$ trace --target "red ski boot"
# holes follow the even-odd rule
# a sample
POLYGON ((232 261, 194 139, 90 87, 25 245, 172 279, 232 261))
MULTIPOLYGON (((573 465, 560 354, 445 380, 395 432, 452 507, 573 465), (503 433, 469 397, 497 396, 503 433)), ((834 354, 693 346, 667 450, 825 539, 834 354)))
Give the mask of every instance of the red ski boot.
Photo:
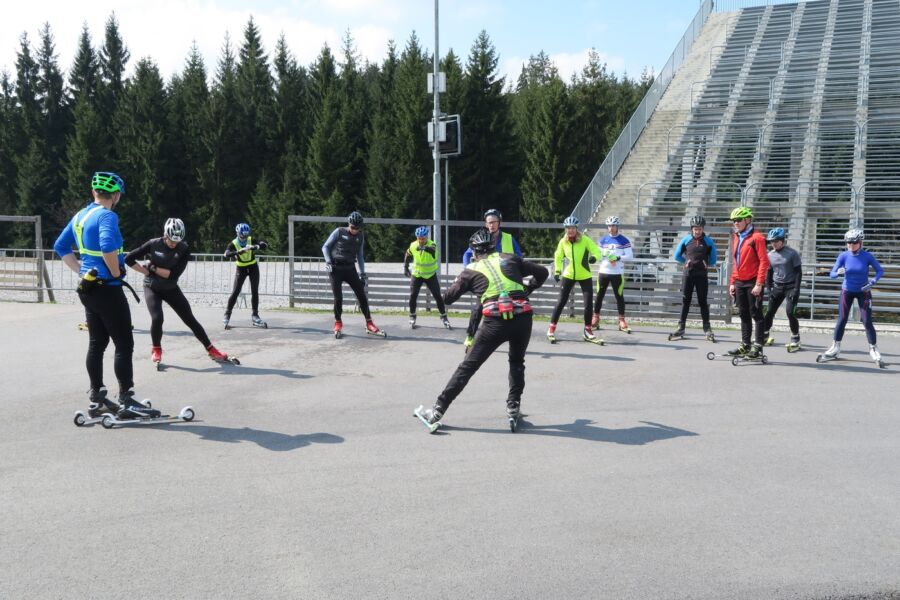
POLYGON ((368 334, 375 335, 383 337, 386 337, 386 333, 375 325, 371 319, 366 321, 366 330, 368 334))

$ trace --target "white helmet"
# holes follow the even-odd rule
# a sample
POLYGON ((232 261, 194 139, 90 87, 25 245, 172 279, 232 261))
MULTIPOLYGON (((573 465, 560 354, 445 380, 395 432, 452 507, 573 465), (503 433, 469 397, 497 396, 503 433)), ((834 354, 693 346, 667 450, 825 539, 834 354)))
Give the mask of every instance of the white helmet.
POLYGON ((845 233, 844 238, 845 243, 853 243, 860 242, 864 240, 864 232, 860 229, 856 228, 852 228, 845 233))
POLYGON ((186 237, 186 229, 182 220, 177 218, 168 218, 164 226, 164 233, 165 237, 174 242, 180 242, 186 237))
POLYGON ((617 226, 620 224, 620 220, 618 216, 613 215, 606 218, 605 223, 608 226, 617 226))

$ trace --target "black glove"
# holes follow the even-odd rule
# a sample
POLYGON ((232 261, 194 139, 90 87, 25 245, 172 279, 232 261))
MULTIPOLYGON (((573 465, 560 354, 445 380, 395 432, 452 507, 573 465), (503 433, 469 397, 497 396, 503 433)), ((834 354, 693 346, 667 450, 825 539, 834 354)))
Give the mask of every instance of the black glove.
POLYGON ((157 270, 157 266, 153 263, 148 263, 147 268, 148 270, 151 274, 155 274, 157 270))
POLYGON ((409 277, 413 276, 411 274, 410 268, 409 270, 408 266, 404 266, 404 276, 409 278, 409 277))
POLYGON ((553 278, 554 276, 554 279, 557 283, 561 281, 560 280, 561 278, 559 273, 554 273, 553 278))
POLYGON ((331 273, 333 268, 332 263, 328 262, 325 263, 325 271, 331 273))
POLYGON ((264 250, 265 250, 269 247, 268 246, 267 242, 263 241, 260 241, 258 245, 259 249, 264 250))
POLYGON ((595 264, 597 261, 596 257, 592 255, 591 255, 588 260, 589 264, 595 264))
POLYGON ((368 275, 364 272, 359 274, 360 279, 364 285, 367 285, 368 279, 368 275))
POLYGON ((797 306, 800 297, 799 294, 796 294, 791 297, 791 304, 795 307, 797 306))
POLYGON ((420 252, 424 252, 426 248, 425 246, 418 246, 416 249, 416 251, 420 252))

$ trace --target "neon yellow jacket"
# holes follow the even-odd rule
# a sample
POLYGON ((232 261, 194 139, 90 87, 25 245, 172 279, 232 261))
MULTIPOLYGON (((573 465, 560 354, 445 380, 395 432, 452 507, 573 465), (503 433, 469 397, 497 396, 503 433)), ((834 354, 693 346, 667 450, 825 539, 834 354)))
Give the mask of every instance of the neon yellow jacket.
POLYGON ((578 281, 592 278, 589 259, 593 255, 598 261, 602 259, 602 251, 589 236, 580 233, 574 242, 569 241, 568 236, 564 235, 559 242, 554 255, 554 273, 566 278, 578 281), (564 260, 565 258, 565 268, 563 271, 564 260))

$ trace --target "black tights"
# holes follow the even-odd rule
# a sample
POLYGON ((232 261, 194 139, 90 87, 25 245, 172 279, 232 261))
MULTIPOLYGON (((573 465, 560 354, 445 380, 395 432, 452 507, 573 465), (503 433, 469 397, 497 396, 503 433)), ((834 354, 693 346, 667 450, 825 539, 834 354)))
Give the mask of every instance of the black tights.
POLYGON ((352 289, 358 301, 362 313, 367 321, 371 319, 371 316, 364 285, 359 277, 354 265, 344 266, 339 266, 335 265, 330 273, 331 283, 334 299, 333 309, 336 322, 341 320, 343 305, 343 300, 342 283, 346 282, 352 289))
POLYGON ((249 276, 251 287, 251 299, 252 315, 258 315, 259 296, 258 293, 260 274, 258 263, 244 267, 237 267, 232 292, 228 300, 226 311, 226 315, 231 315, 234 306, 243 287, 245 281, 249 276))
POLYGON ((190 305, 180 288, 176 286, 172 290, 155 291, 148 287, 144 287, 144 294, 147 307, 151 316, 151 340, 154 347, 161 345, 164 318, 162 302, 168 303, 185 324, 189 327, 204 348, 208 348, 211 342, 202 326, 193 315, 190 305))
POLYGON ((98 390, 104 386, 103 377, 103 356, 111 338, 115 346, 114 368, 120 391, 130 390, 134 387, 132 358, 134 346, 130 310, 123 288, 119 286, 106 285, 96 287, 87 294, 79 293, 79 298, 84 306, 89 334, 89 343, 86 364, 92 390, 98 390))
POLYGON ((440 315, 445 315, 446 311, 445 305, 443 301, 437 274, 427 278, 412 277, 410 281, 410 294, 409 305, 410 315, 415 315, 417 307, 417 299, 421 287, 424 283, 434 298, 440 315))
MULTIPOLYGON (((571 292, 574 287, 576 280, 563 277, 561 280, 561 286, 558 301, 551 316, 551 323, 557 323, 569 298, 571 292)), ((585 326, 589 326, 591 322, 593 307, 593 298, 592 279, 584 279, 577 281, 581 288, 583 297, 584 311, 584 322, 585 326)))

